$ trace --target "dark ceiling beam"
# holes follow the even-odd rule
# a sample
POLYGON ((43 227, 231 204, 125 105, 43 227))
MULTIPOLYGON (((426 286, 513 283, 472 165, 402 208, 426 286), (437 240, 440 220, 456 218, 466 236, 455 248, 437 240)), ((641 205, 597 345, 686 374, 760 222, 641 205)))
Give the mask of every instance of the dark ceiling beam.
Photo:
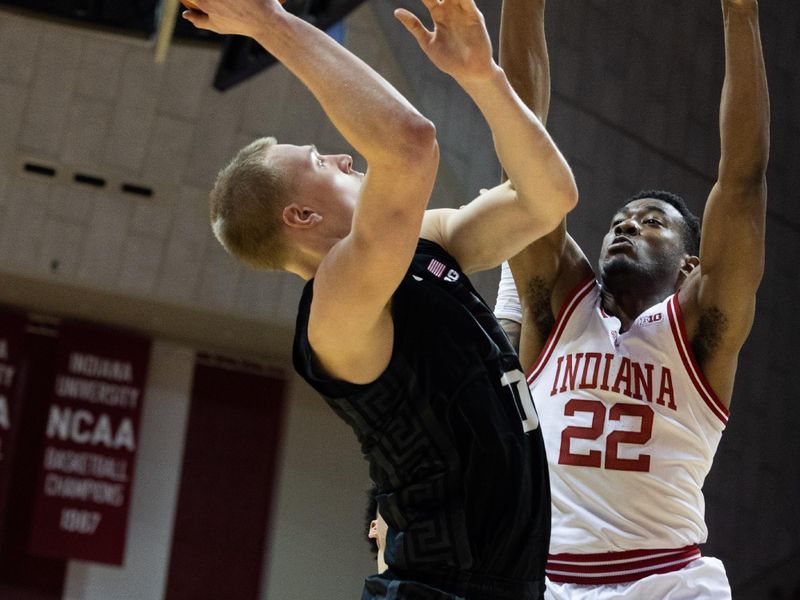
MULTIPOLYGON (((227 90, 264 70, 276 62, 276 59, 252 39, 238 36, 228 36, 224 43, 222 56, 214 78, 214 87, 221 91, 227 90)), ((287 10, 319 28, 326 31, 339 22, 361 4, 365 0, 287 0, 283 7, 287 10)))

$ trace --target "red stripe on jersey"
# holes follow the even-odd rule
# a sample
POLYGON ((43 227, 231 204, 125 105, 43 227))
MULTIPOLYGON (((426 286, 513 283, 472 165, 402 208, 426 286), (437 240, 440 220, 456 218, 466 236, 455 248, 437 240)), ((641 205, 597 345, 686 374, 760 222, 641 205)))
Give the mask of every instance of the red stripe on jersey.
POLYGON ((701 397, 714 415, 726 426, 730 412, 719 399, 706 379, 702 371, 697 363, 685 330, 682 314, 676 293, 667 301, 667 310, 674 339, 681 359, 690 379, 701 397))
POLYGON ((577 306, 593 287, 595 283, 594 275, 590 275, 570 292, 561 309, 544 347, 537 360, 528 372, 527 379, 528 384, 531 385, 540 374, 552 354, 563 331, 570 317, 577 306))
POLYGON ((654 574, 676 571, 684 567, 701 556, 699 548, 693 545, 677 549, 644 550, 594 554, 558 554, 549 556, 546 571, 550 580, 554 582, 593 585, 632 582, 654 574))

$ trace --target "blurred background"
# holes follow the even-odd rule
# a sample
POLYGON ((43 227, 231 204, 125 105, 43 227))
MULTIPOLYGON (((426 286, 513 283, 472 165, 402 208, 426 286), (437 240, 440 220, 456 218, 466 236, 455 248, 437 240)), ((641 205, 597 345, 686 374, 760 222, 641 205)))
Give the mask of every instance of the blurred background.
MULTIPOLYGON (((147 0, 2 0, 0 4, 0 484, 0 599, 78 600, 239 599, 297 600, 357 598, 363 577, 375 570, 362 525, 368 474, 352 434, 291 370, 290 346, 301 281, 288 275, 253 272, 233 262, 213 239, 207 219, 207 194, 217 172, 238 148, 258 136, 274 135, 283 143, 314 143, 324 152, 351 152, 307 91, 286 71, 246 41, 198 34, 179 22, 171 44, 160 48, 164 61, 155 63, 158 21, 176 7, 147 0), (89 382, 135 386, 144 399, 131 414, 109 410, 110 434, 100 405, 68 415, 53 382, 79 375, 89 382), (85 491, 121 484, 122 506, 85 491), (120 478, 85 465, 113 459, 128 470, 120 478), (84 494, 47 487, 54 476, 74 478, 84 494), (56 451, 83 458, 83 467, 47 461, 56 451), (82 371, 69 361, 77 352, 102 358, 82 371), (120 429, 126 418, 134 425, 134 443, 126 444, 120 429), (134 376, 114 378, 113 365, 133 365, 134 376), (141 361, 125 353, 135 346, 145 348, 141 361)), ((546 12, 553 92, 548 128, 574 170, 581 194, 580 206, 570 215, 570 231, 594 262, 611 212, 639 189, 662 188, 681 194, 698 215, 715 179, 719 156, 718 109, 723 72, 722 18, 718 0, 551 0, 546 12)), ((731 418, 705 487, 709 540, 703 552, 724 560, 737 600, 800 599, 800 409, 794 405, 800 374, 795 343, 800 331, 794 297, 800 293, 800 180, 800 6, 792 0, 761 2, 761 27, 772 105, 766 274, 759 293, 755 325, 740 359, 731 418)), ((499 170, 487 128, 476 108, 452 80, 433 69, 391 13, 402 5, 420 13, 422 5, 410 2, 318 0, 288 5, 291 10, 318 24, 384 75, 437 125, 443 163, 431 206, 460 206, 497 181, 499 170)), ((500 1, 478 2, 496 43, 500 1)), ((474 278, 489 304, 494 302, 498 272, 474 278)))

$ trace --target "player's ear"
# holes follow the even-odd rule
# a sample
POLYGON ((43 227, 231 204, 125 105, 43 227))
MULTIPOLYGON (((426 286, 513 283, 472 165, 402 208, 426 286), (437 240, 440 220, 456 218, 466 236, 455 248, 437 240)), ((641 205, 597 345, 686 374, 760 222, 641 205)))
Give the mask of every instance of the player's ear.
POLYGON ((699 258, 696 256, 685 255, 682 260, 680 269, 679 280, 678 285, 680 285, 689 275, 693 270, 699 266, 700 262, 699 258))
POLYGON ((301 229, 307 229, 315 226, 322 222, 323 218, 321 214, 316 211, 313 207, 299 205, 296 203, 292 203, 283 208, 282 219, 284 223, 290 227, 301 229))
POLYGON ((378 531, 377 520, 371 520, 368 535, 369 540, 370 539, 378 539, 378 531))

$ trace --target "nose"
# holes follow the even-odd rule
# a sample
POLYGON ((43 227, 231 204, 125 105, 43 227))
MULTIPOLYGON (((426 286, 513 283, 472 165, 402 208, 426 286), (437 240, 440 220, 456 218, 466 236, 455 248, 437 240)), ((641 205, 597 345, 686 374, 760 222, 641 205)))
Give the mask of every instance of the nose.
POLYGON ((353 161, 351 156, 346 154, 338 155, 338 161, 340 169, 345 173, 350 173, 352 169, 353 161))
POLYGON ((638 234, 638 225, 634 219, 628 218, 621 221, 615 225, 613 230, 616 235, 634 235, 638 234))

